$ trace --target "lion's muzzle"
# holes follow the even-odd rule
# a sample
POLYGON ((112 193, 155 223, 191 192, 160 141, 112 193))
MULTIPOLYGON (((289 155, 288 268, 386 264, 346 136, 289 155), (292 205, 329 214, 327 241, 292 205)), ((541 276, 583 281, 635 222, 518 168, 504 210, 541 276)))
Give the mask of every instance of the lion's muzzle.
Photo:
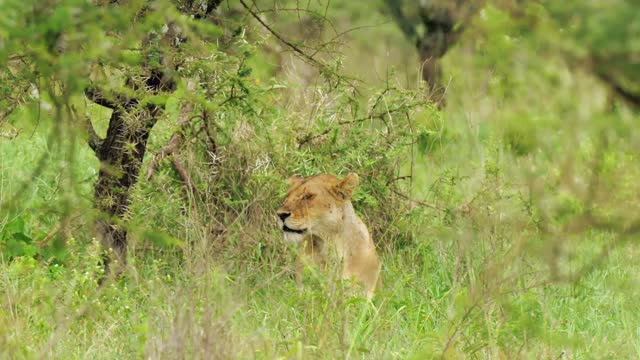
POLYGON ((291 212, 289 212, 285 210, 279 209, 277 212, 278 216, 282 222, 282 230, 285 232, 299 234, 303 234, 308 230, 306 229, 297 229, 287 226, 286 221, 291 215, 291 212))

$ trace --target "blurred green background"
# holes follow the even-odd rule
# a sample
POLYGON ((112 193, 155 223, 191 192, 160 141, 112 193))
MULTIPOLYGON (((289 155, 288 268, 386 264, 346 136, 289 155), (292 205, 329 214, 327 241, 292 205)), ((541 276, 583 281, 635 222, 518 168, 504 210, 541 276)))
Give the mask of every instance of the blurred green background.
POLYGON ((640 132, 636 131, 640 105, 640 5, 633 1, 369 1, 154 1, 4 0, 0 28, 0 176, 0 358, 371 358, 375 359, 486 358, 622 359, 640 357, 640 243, 640 132), (360 174, 361 184, 352 202, 370 229, 383 261, 384 286, 371 303, 354 295, 346 285, 310 268, 302 290, 297 290, 293 276, 294 249, 283 243, 275 212, 285 193, 288 175, 345 174, 351 170, 360 174), (151 124, 146 154, 140 154, 133 140, 114 147, 140 157, 138 181, 123 189, 129 202, 124 211, 105 215, 104 208, 117 201, 118 191, 100 199, 95 193, 100 171, 119 177, 122 170, 100 161, 89 145, 88 119, 99 138, 107 137, 114 112, 84 94, 95 86, 104 89, 106 101, 137 100, 125 117, 121 131, 138 131, 151 124), (119 276, 104 278, 98 221, 127 230, 127 262, 119 276), (179 145, 165 158, 153 161, 175 137, 179 145))

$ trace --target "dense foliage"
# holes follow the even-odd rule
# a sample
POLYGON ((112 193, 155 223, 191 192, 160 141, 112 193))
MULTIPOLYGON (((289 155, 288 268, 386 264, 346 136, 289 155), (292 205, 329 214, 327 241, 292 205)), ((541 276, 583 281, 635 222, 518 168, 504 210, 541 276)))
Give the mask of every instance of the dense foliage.
POLYGON ((154 1, 4 0, 0 28, 0 110, 0 358, 114 358, 339 358, 520 358, 630 358, 638 356, 638 237, 640 233, 640 137, 635 131, 640 105, 640 13, 632 2, 426 1, 154 1), (345 284, 309 269, 303 290, 296 289, 291 270, 295 250, 282 242, 274 211, 284 195, 286 177, 324 172, 340 175, 354 170, 362 178, 353 204, 370 228, 383 260, 384 289, 370 303, 354 295, 345 284), (446 103, 432 103, 422 48, 453 35, 437 55, 437 80, 443 86, 446 103), (105 273, 105 253, 118 264, 118 272, 105 273))

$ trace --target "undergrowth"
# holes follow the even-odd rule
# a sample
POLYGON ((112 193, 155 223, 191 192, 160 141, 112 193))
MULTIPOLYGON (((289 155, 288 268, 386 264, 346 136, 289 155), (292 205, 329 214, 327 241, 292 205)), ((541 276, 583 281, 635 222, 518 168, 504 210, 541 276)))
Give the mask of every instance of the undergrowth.
MULTIPOLYGON (((58 123, 44 92, 36 103, 22 105, 0 128, 0 204, 10 204, 0 214, 0 358, 380 358, 420 359, 431 358, 635 358, 640 356, 637 223, 639 185, 638 136, 632 132, 638 114, 611 98, 595 78, 575 70, 559 56, 539 55, 534 41, 515 46, 504 33, 515 29, 498 9, 489 8, 477 21, 478 34, 464 39, 443 61, 451 80, 446 109, 438 110, 427 101, 422 88, 406 89, 391 70, 384 78, 364 72, 366 86, 338 73, 361 68, 362 55, 336 59, 317 77, 316 69, 302 68, 314 83, 293 82, 255 53, 271 45, 263 40, 256 46, 239 32, 226 40, 239 43, 237 56, 217 55, 233 72, 206 58, 191 69, 209 84, 189 94, 184 83, 167 103, 166 114, 152 132, 145 167, 175 132, 188 139, 174 156, 190 176, 190 182, 167 160, 134 188, 128 217, 129 259, 121 276, 104 278, 100 246, 94 237, 92 196, 99 163, 69 126, 58 123), (362 181, 353 198, 355 208, 369 227, 382 258, 383 287, 370 302, 355 295, 350 284, 334 280, 334 276, 308 268, 301 290, 292 278, 295 250, 283 243, 275 211, 284 195, 287 176, 326 173, 343 175, 354 170, 362 181), (241 87, 242 98, 225 102, 226 96, 241 87), (185 115, 197 119, 185 126, 179 122, 185 115), (478 48, 485 49, 482 56, 467 56, 478 48), (207 104, 220 104, 210 114, 207 104)), ((384 58, 386 50, 361 39, 380 38, 390 43, 401 35, 382 26, 352 37, 356 48, 372 52, 367 58, 384 58)), ((93 116, 97 132, 104 132, 109 110, 74 99, 69 100, 93 116)))

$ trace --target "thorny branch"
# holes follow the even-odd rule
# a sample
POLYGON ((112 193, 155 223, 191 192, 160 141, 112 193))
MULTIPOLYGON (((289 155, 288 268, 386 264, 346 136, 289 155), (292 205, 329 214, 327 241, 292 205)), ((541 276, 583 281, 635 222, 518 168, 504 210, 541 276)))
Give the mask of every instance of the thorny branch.
MULTIPOLYGON (((331 74, 337 81, 337 83, 344 83, 355 88, 356 87, 347 80, 357 81, 358 80, 346 76, 337 74, 334 70, 330 69, 327 65, 318 60, 311 55, 307 54, 299 47, 287 40, 266 23, 258 14, 261 11, 256 12, 243 0, 239 0, 242 5, 250 14, 257 21, 270 33, 282 43, 291 49, 303 59, 315 66, 319 68, 322 73, 331 74)), ((257 10, 257 5, 253 1, 253 5, 257 10)), ((314 51, 314 55, 318 53, 318 51, 314 51)), ((355 89, 356 93, 359 90, 355 89)))
POLYGON ((281 42, 290 48, 295 52, 305 59, 316 65, 325 68, 324 64, 312 57, 307 54, 294 44, 290 42, 273 29, 254 11, 248 6, 244 0, 240 0, 240 2, 245 9, 250 13, 252 17, 258 21, 261 25, 281 42))
MULTIPOLYGON (((365 116, 351 120, 338 121, 336 125, 347 125, 359 123, 369 120, 377 119, 384 121, 386 116, 389 116, 418 107, 423 103, 419 101, 405 103, 393 108, 377 112, 374 112, 386 94, 390 91, 395 90, 395 88, 386 88, 376 99, 368 114, 365 116)), ((298 139, 298 148, 300 148, 304 145, 327 134, 334 129, 329 127, 316 134, 310 133, 298 139)))
POLYGON ((182 136, 178 130, 174 133, 169 140, 165 146, 158 151, 153 154, 153 158, 150 163, 147 170, 146 179, 148 182, 152 178, 155 172, 161 161, 167 157, 173 155, 177 151, 180 146, 182 142, 182 136))
MULTIPOLYGON (((179 129, 174 132, 165 146, 157 152, 154 153, 153 158, 147 169, 146 180, 149 181, 153 176, 161 161, 177 152, 184 140, 183 132, 186 130, 186 126, 190 124, 191 121, 200 116, 190 116, 193 110, 194 105, 190 101, 182 107, 178 123, 177 123, 179 129)), ((173 157, 172 163, 184 182, 189 187, 190 191, 195 189, 192 179, 186 170, 186 169, 177 158, 173 157)), ((195 81, 191 80, 187 84, 187 91, 195 91, 195 81)))

